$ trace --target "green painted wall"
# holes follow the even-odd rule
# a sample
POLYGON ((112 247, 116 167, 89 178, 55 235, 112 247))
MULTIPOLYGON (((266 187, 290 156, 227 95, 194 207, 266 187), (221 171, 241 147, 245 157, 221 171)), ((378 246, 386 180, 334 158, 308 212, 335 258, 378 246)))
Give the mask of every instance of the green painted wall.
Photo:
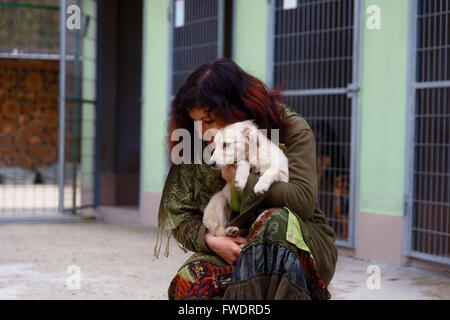
POLYGON ((362 56, 361 105, 361 129, 359 193, 359 210, 371 213, 379 213, 400 216, 402 212, 404 185, 405 120, 406 88, 406 77, 408 25, 408 0, 364 0, 364 9, 362 56), (381 30, 369 30, 366 25, 367 17, 366 9, 370 5, 378 5, 381 10, 381 30))
POLYGON ((164 142, 166 134, 167 85, 168 81, 168 59, 169 55, 168 48, 169 27, 168 18, 168 11, 169 0, 146 0, 144 3, 144 53, 145 55, 144 60, 142 126, 141 191, 148 191, 159 192, 163 189, 165 169, 165 155, 164 142))
POLYGON ((246 71, 264 81, 266 81, 267 55, 267 18, 268 2, 265 0, 235 0, 234 44, 233 60, 246 71))

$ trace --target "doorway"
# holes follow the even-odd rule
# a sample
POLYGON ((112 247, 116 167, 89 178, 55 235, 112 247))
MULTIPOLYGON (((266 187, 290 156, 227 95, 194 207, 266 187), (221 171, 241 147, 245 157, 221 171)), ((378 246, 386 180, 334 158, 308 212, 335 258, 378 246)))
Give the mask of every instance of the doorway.
POLYGON ((97 192, 97 203, 101 206, 114 206, 138 208, 139 204, 139 197, 141 130, 141 84, 142 62, 142 16, 143 4, 142 0, 109 0, 107 1, 99 1, 99 73, 101 79, 99 85, 99 112, 100 150, 98 159, 99 163, 99 184, 97 192))

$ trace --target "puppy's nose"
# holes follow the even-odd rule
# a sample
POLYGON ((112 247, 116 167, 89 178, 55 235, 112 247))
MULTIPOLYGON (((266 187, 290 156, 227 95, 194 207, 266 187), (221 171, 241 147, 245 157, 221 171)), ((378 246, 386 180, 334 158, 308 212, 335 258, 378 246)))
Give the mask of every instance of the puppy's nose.
POLYGON ((215 161, 214 160, 211 164, 212 167, 216 168, 217 166, 215 161))

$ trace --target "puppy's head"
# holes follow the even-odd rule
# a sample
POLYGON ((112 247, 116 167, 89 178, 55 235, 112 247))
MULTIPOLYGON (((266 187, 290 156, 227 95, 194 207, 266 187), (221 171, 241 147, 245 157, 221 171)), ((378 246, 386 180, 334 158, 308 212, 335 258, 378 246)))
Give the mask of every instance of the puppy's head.
POLYGON ((249 145, 252 136, 257 132, 257 128, 251 120, 246 120, 248 121, 239 122, 229 125, 223 128, 216 133, 213 144, 214 148, 214 151, 211 158, 211 164, 217 168, 221 168, 238 163, 240 161, 248 159, 249 145))

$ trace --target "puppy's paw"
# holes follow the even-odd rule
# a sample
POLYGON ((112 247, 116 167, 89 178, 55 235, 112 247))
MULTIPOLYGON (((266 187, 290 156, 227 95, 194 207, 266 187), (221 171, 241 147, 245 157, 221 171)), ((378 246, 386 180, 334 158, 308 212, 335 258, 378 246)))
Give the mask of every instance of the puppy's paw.
POLYGON ((238 236, 239 232, 239 228, 234 226, 229 226, 231 227, 227 227, 225 230, 227 236, 234 237, 238 236))
POLYGON ((237 189, 242 190, 244 189, 247 183, 247 180, 237 175, 236 174, 235 181, 235 185, 237 189))
POLYGON ((254 190, 255 194, 259 195, 263 194, 268 191, 268 190, 270 186, 260 181, 255 185, 254 190))

